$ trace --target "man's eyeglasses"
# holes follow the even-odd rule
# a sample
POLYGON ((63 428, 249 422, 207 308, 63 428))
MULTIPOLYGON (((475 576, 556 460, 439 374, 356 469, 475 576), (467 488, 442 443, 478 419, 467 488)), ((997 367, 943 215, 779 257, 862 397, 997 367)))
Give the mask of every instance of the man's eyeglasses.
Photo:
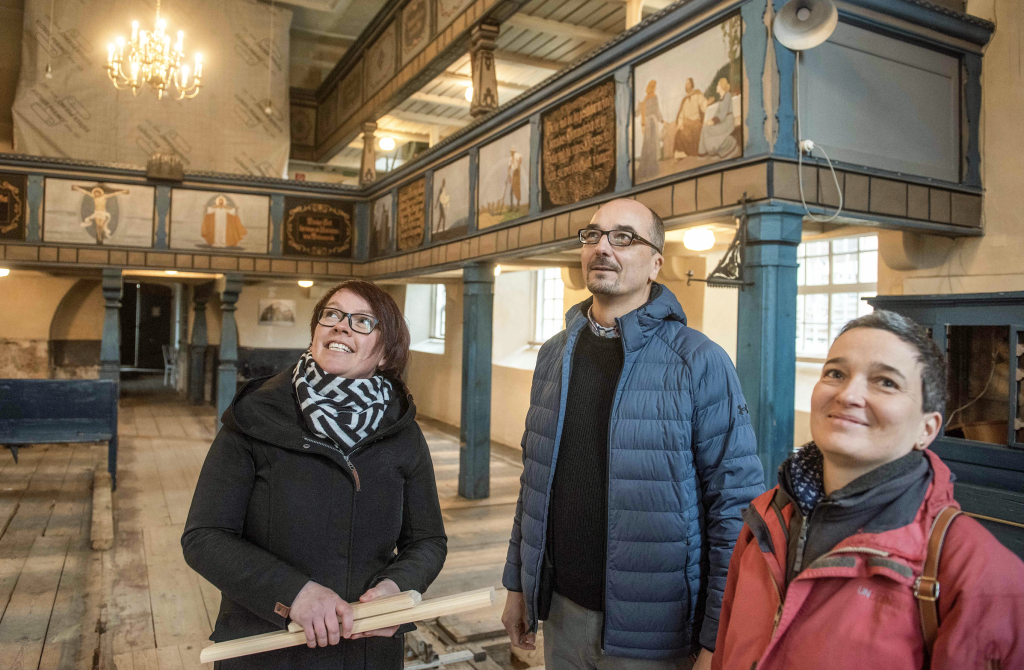
POLYGON ((642 243, 661 253, 663 251, 652 243, 634 232, 626 230, 619 230, 603 231, 599 229, 591 228, 585 228, 578 231, 579 239, 581 243, 589 245, 594 245, 598 244, 603 236, 607 235, 609 242, 612 246, 623 247, 629 246, 635 241, 642 243))
POLYGON ((330 328, 338 324, 343 318, 347 317, 350 329, 354 332, 366 335, 370 334, 378 324, 379 320, 372 316, 366 314, 356 313, 347 313, 331 308, 326 308, 321 310, 318 316, 318 323, 323 326, 330 328))

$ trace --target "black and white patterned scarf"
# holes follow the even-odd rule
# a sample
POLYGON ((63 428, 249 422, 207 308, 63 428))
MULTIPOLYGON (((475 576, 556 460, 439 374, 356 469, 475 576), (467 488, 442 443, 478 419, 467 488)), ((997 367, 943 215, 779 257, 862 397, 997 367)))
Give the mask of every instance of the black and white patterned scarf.
POLYGON ((380 375, 365 379, 350 379, 327 373, 316 362, 307 350, 300 359, 294 370, 293 383, 300 408, 307 425, 315 435, 332 440, 346 454, 359 442, 377 429, 393 396, 392 382, 380 375))

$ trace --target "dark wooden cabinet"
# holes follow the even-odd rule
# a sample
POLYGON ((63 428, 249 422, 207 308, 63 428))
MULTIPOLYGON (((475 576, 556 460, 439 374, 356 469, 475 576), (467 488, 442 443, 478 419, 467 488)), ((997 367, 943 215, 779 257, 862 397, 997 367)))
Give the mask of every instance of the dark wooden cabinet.
POLYGON ((1024 557, 1024 395, 1024 292, 970 294, 877 296, 867 300, 874 308, 888 310, 907 316, 930 330, 932 337, 947 355, 950 366, 949 398, 947 402, 945 432, 931 447, 949 466, 956 476, 955 494, 963 509, 973 515, 1014 552, 1024 557))

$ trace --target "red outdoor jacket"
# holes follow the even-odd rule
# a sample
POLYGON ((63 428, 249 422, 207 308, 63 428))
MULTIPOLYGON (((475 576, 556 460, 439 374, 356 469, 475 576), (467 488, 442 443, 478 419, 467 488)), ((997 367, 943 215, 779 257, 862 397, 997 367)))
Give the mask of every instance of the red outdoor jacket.
POLYGON ((743 526, 731 560, 712 667, 716 670, 755 670, 845 669, 918 670, 922 668, 968 670, 1024 669, 1024 564, 971 517, 959 515, 950 526, 940 560, 939 632, 930 665, 926 661, 919 611, 911 586, 923 567, 932 520, 946 506, 955 505, 950 471, 932 451, 925 451, 935 476, 912 524, 882 533, 858 533, 840 542, 836 547, 810 564, 786 586, 787 544, 783 523, 788 527, 794 511, 792 501, 778 511, 771 506, 778 486, 755 499, 748 513, 760 516, 771 535, 759 543, 748 523, 743 526))

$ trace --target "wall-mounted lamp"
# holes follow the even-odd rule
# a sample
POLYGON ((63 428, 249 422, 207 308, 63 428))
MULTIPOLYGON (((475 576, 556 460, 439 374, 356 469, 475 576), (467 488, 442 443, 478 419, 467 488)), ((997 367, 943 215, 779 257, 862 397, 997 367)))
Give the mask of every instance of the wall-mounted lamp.
POLYGON ((378 143, 380 148, 385 151, 390 151, 394 149, 396 145, 394 138, 385 136, 380 138, 378 143))
POLYGON ((7 268, 0 268, 0 277, 5 277, 9 275, 11 271, 7 268))
POLYGON ((494 276, 497 277, 501 274, 502 270, 502 269, 500 264, 495 266, 494 272, 494 276))
POLYGON ((314 282, 311 280, 299 280, 298 283, 299 286, 305 288, 310 288, 313 286, 314 282))
POLYGON ((684 234, 683 243, 685 248, 692 251, 705 251, 711 249, 715 244, 715 237, 713 231, 706 227, 699 227, 686 230, 684 234))

